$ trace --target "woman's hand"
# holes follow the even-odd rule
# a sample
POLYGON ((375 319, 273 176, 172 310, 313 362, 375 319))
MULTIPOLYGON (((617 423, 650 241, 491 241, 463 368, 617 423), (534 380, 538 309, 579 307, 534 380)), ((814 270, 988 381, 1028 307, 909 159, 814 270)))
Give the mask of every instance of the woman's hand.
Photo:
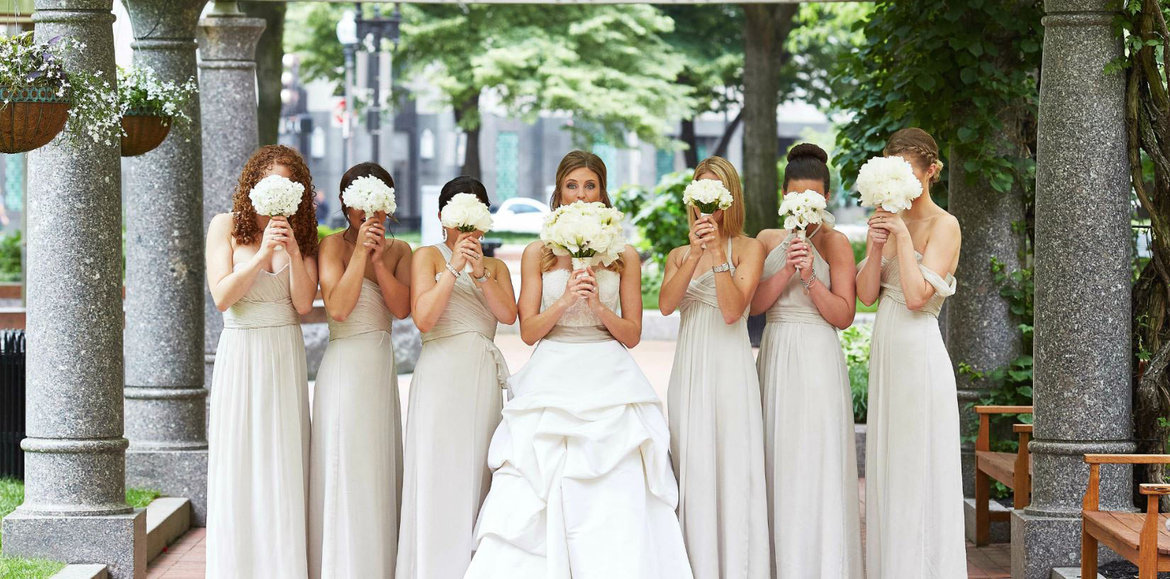
POLYGON ((269 221, 263 233, 260 249, 256 254, 267 262, 274 252, 286 247, 291 242, 295 246, 295 238, 293 238, 288 222, 283 218, 273 217, 269 221))
POLYGON ((472 275, 476 278, 482 278, 485 274, 485 268, 484 257, 480 238, 473 233, 461 242, 459 248, 464 255, 466 260, 472 267, 472 275))
POLYGON ((288 252, 291 257, 300 257, 300 252, 299 245, 292 230, 292 227, 287 218, 283 216, 275 216, 270 218, 268 225, 266 229, 273 227, 274 225, 282 230, 284 239, 283 244, 284 249, 288 252))
POLYGON ((599 288, 596 282, 595 273, 591 267, 584 270, 592 283, 587 289, 582 290, 580 294, 592 312, 598 312, 602 305, 599 296, 599 288))
POLYGON ((800 270, 802 279, 807 280, 812 274, 812 255, 807 241, 795 236, 790 243, 787 254, 786 266, 790 275, 800 270), (805 272, 810 272, 806 276, 805 272))
POLYGON ((707 248, 704 242, 704 237, 708 236, 713 226, 707 217, 702 219, 697 219, 691 223, 689 235, 690 249, 690 255, 697 256, 701 255, 701 252, 707 248))
POLYGON ((711 253, 713 257, 720 258, 720 262, 726 259, 726 250, 724 240, 718 224, 710 217, 700 219, 707 225, 701 238, 703 247, 707 252, 711 253))
POLYGON ((450 265, 457 271, 462 272, 471 261, 468 251, 470 247, 468 240, 473 238, 474 232, 468 232, 466 233, 460 233, 455 242, 450 261, 450 265))
POLYGON ((589 269, 571 271, 569 278, 566 283, 565 290, 560 299, 564 301, 566 305, 571 305, 579 300, 587 297, 589 293, 593 291, 595 286, 595 280, 591 274, 589 269))
POLYGON ((369 253, 376 263, 380 259, 385 248, 385 235, 383 222, 375 216, 366 219, 360 227, 355 244, 355 252, 369 253))
POLYGON ((874 240, 875 244, 879 243, 883 246, 891 237, 896 238, 910 235, 900 214, 892 213, 879 208, 869 220, 870 232, 870 238, 874 240), (874 232, 875 229, 880 230, 886 234, 883 236, 877 236, 874 232))

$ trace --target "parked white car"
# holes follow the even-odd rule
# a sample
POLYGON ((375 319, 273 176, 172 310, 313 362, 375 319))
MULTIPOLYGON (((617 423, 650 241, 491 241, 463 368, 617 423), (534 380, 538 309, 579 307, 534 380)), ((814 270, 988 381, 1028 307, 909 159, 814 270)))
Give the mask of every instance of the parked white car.
POLYGON ((518 197, 505 200, 493 213, 493 230, 520 233, 539 234, 545 217, 550 211, 549 207, 535 199, 518 197))

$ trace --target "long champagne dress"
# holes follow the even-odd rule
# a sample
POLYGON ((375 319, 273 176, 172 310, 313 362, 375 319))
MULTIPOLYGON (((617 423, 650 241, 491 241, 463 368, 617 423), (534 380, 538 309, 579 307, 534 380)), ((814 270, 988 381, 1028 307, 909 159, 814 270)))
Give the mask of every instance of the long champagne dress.
MULTIPOLYGON (((766 324, 757 361, 763 401, 766 475, 768 483, 769 524, 773 540, 772 576, 789 578, 856 579, 863 578, 855 443, 852 406, 847 367, 836 330, 822 316, 796 275, 766 314, 766 324)), ((769 278, 785 267, 788 249, 793 237, 791 233, 766 259, 762 277, 769 278)), ((827 288, 831 287, 829 265, 811 242, 820 229, 809 235, 815 277, 827 288)))
MULTIPOLYGON (((733 324, 726 324, 719 308, 713 271, 708 271, 691 281, 680 305, 681 323, 668 392, 668 409, 675 471, 679 482, 680 498, 678 513, 696 579, 752 579, 769 577, 770 555, 763 444, 764 438, 759 384, 746 323, 746 314, 733 324)), ((728 240, 727 260, 732 263, 732 240, 728 240)))
POLYGON ((210 403, 206 577, 212 579, 275 577, 294 579, 307 577, 307 522, 306 507, 310 425, 308 408, 306 358, 299 317, 292 304, 289 281, 290 271, 288 266, 275 273, 261 271, 246 295, 223 313, 224 327, 217 349, 210 403))
MULTIPOLYGON (((406 444, 406 469, 397 579, 458 579, 466 572, 474 546, 474 524, 492 478, 486 461, 492 435, 498 424, 509 372, 502 355, 493 342, 498 324, 483 295, 468 275, 461 275, 455 284, 445 309, 434 327, 422 335, 423 347, 413 375, 408 406, 406 444)), ((435 246, 449 262, 452 251, 443 243, 435 246)))
POLYGON ((949 273, 945 278, 921 265, 922 255, 916 255, 923 277, 936 291, 922 310, 912 312, 905 304, 897 260, 882 259, 880 301, 872 336, 869 383, 866 496, 867 572, 869 579, 933 578, 944 579, 966 576, 965 546, 960 457, 959 421, 954 370, 941 336, 937 318, 946 297, 955 294, 956 280, 949 273))

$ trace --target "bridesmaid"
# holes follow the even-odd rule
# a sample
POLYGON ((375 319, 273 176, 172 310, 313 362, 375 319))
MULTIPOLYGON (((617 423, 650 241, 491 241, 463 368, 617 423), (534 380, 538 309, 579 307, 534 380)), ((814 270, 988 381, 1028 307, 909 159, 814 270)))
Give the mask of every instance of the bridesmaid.
MULTIPOLYGON (((827 221, 806 231, 807 242, 793 232, 780 229, 763 230, 758 236, 767 251, 762 280, 752 301, 752 314, 768 313, 757 363, 764 407, 765 455, 769 520, 773 543, 772 576, 832 579, 859 579, 863 576, 852 400, 847 368, 836 330, 850 326, 855 316, 855 268, 850 241, 827 221)), ((828 198, 831 184, 826 151, 807 143, 795 146, 788 154, 782 190, 790 193, 811 190, 828 198)))
POLYGON ((867 306, 880 299, 872 337, 869 386, 866 501, 867 568, 870 579, 963 577, 966 571, 959 442, 959 422, 954 371, 940 334, 937 318, 945 298, 954 294, 956 283, 953 274, 959 259, 960 229, 957 220, 932 201, 929 188, 939 177, 942 166, 934 138, 918 128, 898 130, 890 139, 883 154, 901 156, 912 164, 924 191, 903 214, 893 214, 880 209, 870 218, 866 257, 857 276, 857 296, 867 306))
POLYGON ((314 578, 391 578, 394 574, 402 469, 400 404, 391 331, 392 317, 402 319, 409 315, 411 247, 401 240, 385 239, 385 214, 368 215, 344 204, 345 190, 359 177, 373 177, 393 188, 393 179, 383 167, 369 162, 354 166, 341 177, 341 207, 350 227, 323 239, 320 249, 320 280, 331 336, 318 373, 313 401, 310 473, 310 576, 314 578))
POLYGON ((309 452, 309 423, 306 361, 299 315, 310 312, 317 287, 317 239, 312 180, 306 164, 295 150, 282 146, 265 146, 256 151, 245 165, 233 198, 233 212, 215 216, 209 225, 206 258, 208 284, 217 308, 224 313, 224 327, 217 349, 210 404, 206 577, 217 579, 262 577, 302 578, 307 576, 306 492, 309 452), (257 215, 248 195, 260 180, 271 175, 281 175, 305 186, 297 213, 289 218, 257 215))
MULTIPOLYGON (((514 324, 518 312, 509 270, 501 260, 484 257, 480 241, 484 232, 460 233, 459 229, 445 228, 445 242, 419 250, 412 269, 412 297, 415 323, 423 333, 423 347, 411 381, 406 439, 406 475, 397 577, 401 579, 459 579, 466 573, 474 546, 474 523, 491 481, 487 455, 491 437, 501 419, 502 389, 506 387, 509 374, 502 355, 493 342, 498 323, 514 324), (463 270, 470 263, 472 272, 463 270)), ((490 204, 485 186, 473 177, 460 176, 444 185, 439 198, 440 212, 457 193, 471 193, 486 205, 490 204)))
POLYGON ((690 208, 690 245, 677 248, 669 253, 659 304, 664 316, 681 309, 681 325, 668 392, 668 407, 674 468, 680 488, 679 516, 695 579, 768 578, 770 550, 767 525, 762 422, 759 386, 745 319, 763 267, 763 247, 760 242, 743 234, 744 206, 741 183, 735 168, 722 157, 709 157, 697 166, 694 178, 720 180, 733 195, 733 206, 702 219, 695 208, 690 208))

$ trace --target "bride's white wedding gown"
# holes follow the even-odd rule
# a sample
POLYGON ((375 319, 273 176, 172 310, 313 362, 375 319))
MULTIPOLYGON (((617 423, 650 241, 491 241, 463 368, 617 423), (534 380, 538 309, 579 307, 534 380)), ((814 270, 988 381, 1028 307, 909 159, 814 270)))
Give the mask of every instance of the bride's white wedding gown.
MULTIPOLYGON (((617 342, 582 301, 567 310, 553 330, 540 342, 527 365, 509 380, 515 397, 504 406, 502 421, 492 438, 488 464, 494 471, 490 490, 481 511, 476 530, 478 545, 465 578, 553 579, 675 579, 692 577, 675 511, 678 493, 669 458, 669 432, 657 395, 623 345, 617 342)), ((570 271, 556 269, 543 274, 542 311, 562 295, 570 271)), ((602 303, 617 312, 620 275, 602 269, 596 273, 602 303)))

